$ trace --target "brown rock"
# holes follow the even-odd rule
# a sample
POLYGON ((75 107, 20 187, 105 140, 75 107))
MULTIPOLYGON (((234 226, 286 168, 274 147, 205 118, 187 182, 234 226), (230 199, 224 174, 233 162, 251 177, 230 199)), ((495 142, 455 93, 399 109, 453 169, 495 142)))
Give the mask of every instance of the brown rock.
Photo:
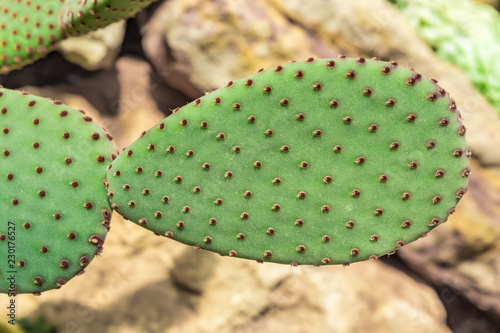
POLYGON ((335 50, 322 41, 287 19, 264 0, 249 1, 239 0, 206 1, 198 0, 171 0, 163 4, 144 28, 143 45, 146 53, 153 63, 156 69, 169 85, 177 88, 193 99, 200 96, 201 92, 219 88, 229 81, 255 73, 258 69, 276 66, 297 59, 305 59, 316 54, 321 49, 323 53, 338 54, 335 50))
POLYGON ((218 258, 219 263, 208 281, 197 307, 197 315, 190 320, 170 328, 172 332, 318 332, 393 332, 403 330, 414 332, 450 332, 443 323, 445 314, 441 304, 434 292, 401 273, 377 262, 372 262, 345 268, 341 267, 290 267, 272 264, 261 264, 229 258, 218 258))
POLYGON ((445 312, 437 296, 431 289, 396 270, 378 262, 370 262, 349 267, 294 267, 272 264, 263 264, 206 253, 183 247, 168 239, 143 237, 148 232, 130 223, 115 219, 112 224, 117 224, 116 233, 110 236, 108 247, 117 248, 117 241, 127 245, 127 250, 109 251, 89 268, 84 279, 80 278, 64 287, 65 292, 46 293, 37 299, 23 294, 23 317, 33 311, 44 314, 50 322, 85 333, 94 331, 189 332, 218 332, 222 333, 245 332, 394 332, 398 331, 421 332, 450 332, 444 324, 445 312), (201 289, 179 288, 178 279, 192 280, 204 281, 197 285, 201 289), (207 259, 211 264, 209 271, 203 269, 198 272, 194 269, 207 259), (190 267, 178 263, 188 260, 194 266, 190 267), (142 235, 128 240, 130 232, 142 235))
MULTIPOLYGON (((43 314, 52 322, 84 333, 95 331, 213 332, 229 333, 242 332, 393 332, 407 329, 412 332, 449 332, 444 323, 445 314, 439 299, 432 290, 396 270, 376 262, 354 265, 350 267, 293 267, 271 264, 258 264, 254 262, 230 258, 223 258, 214 254, 190 249, 163 238, 150 239, 150 233, 127 222, 116 219, 112 222, 120 229, 109 240, 108 246, 118 249, 121 242, 122 250, 109 252, 95 263, 85 277, 65 286, 65 292, 49 293, 38 298, 22 295, 23 307, 43 314), (209 269, 195 270, 201 265, 207 268, 206 261, 211 265, 209 269), (80 295, 86 291, 87 297, 72 298, 71 295, 80 295), (195 281, 196 288, 184 288, 195 281), (129 234, 142 235, 130 239, 129 234)), ((23 311, 24 316, 30 311, 23 311)))
POLYGON ((119 111, 115 117, 109 118, 106 125, 115 139, 115 143, 119 150, 129 145, 137 139, 142 132, 149 129, 165 117, 159 109, 151 95, 151 91, 156 88, 156 83, 150 81, 149 73, 150 69, 149 65, 144 61, 127 57, 121 57, 117 62, 116 66, 121 89, 120 99, 115 101, 119 111))

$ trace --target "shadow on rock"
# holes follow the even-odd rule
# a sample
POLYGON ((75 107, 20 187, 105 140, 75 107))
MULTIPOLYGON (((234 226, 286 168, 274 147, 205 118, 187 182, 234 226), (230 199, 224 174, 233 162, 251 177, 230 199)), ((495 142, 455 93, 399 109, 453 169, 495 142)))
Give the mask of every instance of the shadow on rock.
MULTIPOLYGON (((97 301, 94 305, 92 301, 87 304, 71 301, 46 303, 37 314, 31 314, 28 318, 35 317, 41 314, 51 323, 59 325, 59 332, 70 333, 76 333, 118 331, 122 329, 132 329, 137 332, 156 332, 163 331, 180 321, 184 321, 194 313, 200 296, 188 291, 178 289, 170 278, 143 287, 122 298, 117 302, 108 304, 104 306, 98 306, 101 301, 106 298, 105 291, 101 292, 97 295, 93 295, 90 291, 91 299, 97 301)), ((77 299, 86 300, 82 296, 77 299)))

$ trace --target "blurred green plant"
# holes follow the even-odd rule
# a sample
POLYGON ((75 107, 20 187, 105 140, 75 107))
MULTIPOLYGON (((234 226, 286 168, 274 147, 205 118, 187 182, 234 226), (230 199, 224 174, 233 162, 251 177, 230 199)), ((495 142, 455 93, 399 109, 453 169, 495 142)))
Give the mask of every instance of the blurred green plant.
POLYGON ((18 325, 20 326, 24 333, 56 333, 58 330, 58 326, 54 324, 49 323, 43 315, 40 315, 34 319, 22 318, 18 320, 18 325))
POLYGON ((500 14, 489 5, 479 4, 475 1, 469 0, 389 0, 397 6, 428 45, 432 47, 440 58, 453 64, 466 73, 473 84, 500 113, 500 63, 497 58, 500 53, 500 14))

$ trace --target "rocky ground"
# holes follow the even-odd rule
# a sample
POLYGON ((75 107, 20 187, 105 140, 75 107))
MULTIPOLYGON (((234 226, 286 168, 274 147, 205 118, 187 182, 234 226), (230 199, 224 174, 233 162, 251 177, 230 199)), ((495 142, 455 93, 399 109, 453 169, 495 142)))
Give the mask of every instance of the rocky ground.
POLYGON ((134 19, 78 41, 68 41, 62 44, 59 51, 21 70, 0 78, 0 84, 10 88, 21 88, 36 94, 61 100, 72 107, 83 109, 112 134, 118 149, 125 147, 174 109, 227 82, 295 59, 301 60, 311 57, 359 56, 397 59, 400 64, 416 68, 423 75, 437 79, 456 99, 468 130, 468 141, 474 156, 469 191, 451 218, 425 238, 404 247, 391 257, 344 267, 293 267, 227 258, 188 247, 151 233, 114 215, 102 258, 96 258, 82 277, 77 277, 60 290, 48 292, 39 297, 19 295, 19 316, 34 319, 40 314, 59 327, 60 332, 287 332, 500 332, 500 136, 500 116, 473 88, 465 76, 450 65, 440 62, 387 1, 295 0, 170 0, 158 2, 134 19))

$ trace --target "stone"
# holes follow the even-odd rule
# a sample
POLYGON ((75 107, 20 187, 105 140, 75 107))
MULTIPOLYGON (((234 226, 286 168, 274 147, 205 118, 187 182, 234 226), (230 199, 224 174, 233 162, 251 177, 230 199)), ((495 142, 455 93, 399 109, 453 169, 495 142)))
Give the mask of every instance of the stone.
POLYGON ((450 332, 444 323, 445 313, 440 302, 433 291, 398 271, 378 262, 369 262, 348 267, 290 267, 273 264, 257 264, 253 262, 219 258, 219 262, 208 283, 198 306, 196 318, 171 329, 171 332, 335 332, 390 332, 404 329, 413 332, 450 332))
POLYGON ((251 261, 225 257, 189 248, 159 237, 151 239, 150 233, 115 216, 111 224, 115 230, 110 235, 106 245, 110 249, 94 263, 92 269, 64 288, 65 292, 51 292, 37 298, 27 295, 18 296, 23 305, 20 315, 30 317, 41 313, 51 322, 68 331, 88 332, 103 331, 131 332, 135 331, 223 333, 242 332, 295 332, 299 333, 332 331, 339 332, 390 332, 404 330, 415 332, 451 332, 444 323, 446 314, 438 297, 432 289, 397 270, 379 262, 368 262, 347 267, 336 266, 320 267, 295 267, 273 264, 261 264, 251 261))
POLYGON ((104 28, 94 31, 82 36, 70 37, 61 41, 58 47, 59 52, 61 52, 66 59, 79 65, 88 70, 107 69, 112 68, 117 57, 125 34, 125 21, 121 21, 112 24, 104 28))
POLYGON ((324 53, 337 54, 338 50, 327 47, 325 42, 309 34, 307 30, 290 22, 266 1, 258 0, 250 2, 242 0, 228 1, 174 0, 163 3, 150 20, 142 29, 144 33, 143 46, 147 55, 152 61, 157 71, 169 85, 177 88, 193 99, 199 97, 202 92, 219 88, 228 82, 254 73, 262 67, 269 68, 296 59, 305 59, 321 49, 327 48, 324 53))

